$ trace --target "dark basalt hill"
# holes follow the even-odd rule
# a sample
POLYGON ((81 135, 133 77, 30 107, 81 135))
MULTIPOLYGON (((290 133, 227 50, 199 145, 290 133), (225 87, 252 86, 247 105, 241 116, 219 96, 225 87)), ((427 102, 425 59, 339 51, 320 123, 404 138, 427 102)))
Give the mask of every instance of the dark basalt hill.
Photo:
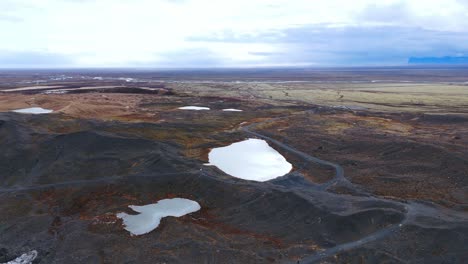
MULTIPOLYGON (((163 131, 163 125, 140 123, 136 124, 98 121, 71 120, 62 115, 34 116, 5 113, 0 115, 0 234, 0 262, 6 262, 30 250, 37 250, 39 255, 35 263, 292 263, 326 262, 353 263, 363 260, 368 263, 378 263, 382 260, 392 263, 403 263, 407 260, 422 263, 426 260, 456 263, 462 263, 468 232, 464 220, 459 214, 449 211, 433 215, 433 205, 395 201, 377 198, 364 194, 358 196, 344 195, 319 189, 311 183, 299 182, 294 172, 276 181, 261 183, 241 180, 230 177, 214 167, 203 166, 202 162, 184 156, 182 146, 170 140, 150 140, 125 131, 137 129, 141 134, 158 126, 163 131), (179 218, 165 217, 157 229, 143 236, 131 237, 114 214, 124 211, 131 213, 127 205, 143 205, 172 197, 185 197, 199 202, 203 210, 179 218), (414 249, 416 243, 437 255, 431 259, 414 249), (431 234, 442 239, 429 241, 431 234), (69 127, 59 134, 57 127, 69 127)), ((191 130, 195 126, 186 124, 191 130)))
POLYGON ((0 142, 4 151, 0 153, 0 185, 5 186, 32 184, 50 184, 65 181, 96 179, 104 177, 120 177, 157 172, 166 173, 174 173, 189 169, 177 155, 180 150, 173 144, 150 141, 144 139, 119 137, 108 133, 88 130, 66 134, 49 134, 44 131, 36 131, 25 123, 14 119, 15 114, 11 114, 13 118, 3 118, 0 134, 0 142))

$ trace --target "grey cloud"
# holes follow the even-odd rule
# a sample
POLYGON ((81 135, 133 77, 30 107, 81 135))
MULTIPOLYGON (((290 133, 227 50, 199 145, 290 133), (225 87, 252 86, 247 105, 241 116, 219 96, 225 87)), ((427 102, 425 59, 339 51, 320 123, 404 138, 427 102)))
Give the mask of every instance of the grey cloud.
POLYGON ((0 67, 4 68, 27 67, 56 67, 73 66, 73 60, 68 57, 63 55, 46 52, 37 52, 27 51, 23 52, 11 51, 0 51, 0 67))
POLYGON ((238 43, 267 43, 278 47, 282 51, 274 54, 262 53, 272 63, 313 63, 331 65, 370 64, 404 64, 410 56, 441 56, 468 53, 468 35, 463 33, 428 30, 417 28, 391 27, 332 27, 328 25, 308 26, 291 28, 279 31, 273 31, 255 36, 247 35, 236 35, 226 32, 210 37, 191 39, 192 41, 238 43))
POLYGON ((26 2, 11 0, 1 0, 0 3, 0 21, 15 22, 20 22, 25 20, 22 13, 24 10, 35 12, 40 12, 42 8, 29 4, 31 3, 26 2))
POLYGON ((7 14, 1 14, 0 12, 0 21, 13 22, 13 23, 18 22, 19 22, 23 21, 23 19, 19 17, 7 14))
POLYGON ((359 21, 377 22, 392 23, 399 24, 403 24, 407 21, 411 20, 412 15, 406 3, 404 2, 397 2, 389 5, 373 4, 368 6, 361 12, 357 16, 359 21))
POLYGON ((157 56, 164 56, 158 60, 147 62, 130 62, 127 64, 137 67, 165 67, 170 68, 209 67, 213 67, 224 66, 223 60, 207 49, 187 49, 176 52, 172 52, 161 54, 157 54, 157 56))
POLYGON ((12 22, 19 22, 23 20, 17 13, 20 8, 25 6, 21 4, 8 0, 3 0, 5 1, 0 1, 0 23, 1 21, 12 22))
POLYGON ((193 49, 189 50, 186 50, 178 52, 164 54, 165 59, 164 59, 163 65, 167 65, 171 67, 185 67, 189 66, 194 67, 206 67, 207 65, 212 66, 222 66, 222 62, 220 58, 218 58, 215 54, 208 50, 202 49, 193 49))
POLYGON ((252 52, 249 52, 250 55, 263 56, 268 56, 279 55, 283 53, 271 52, 261 52, 256 51, 252 52))
POLYGON ((466 7, 464 8, 468 8, 468 0, 457 0, 458 3, 464 6, 466 7))

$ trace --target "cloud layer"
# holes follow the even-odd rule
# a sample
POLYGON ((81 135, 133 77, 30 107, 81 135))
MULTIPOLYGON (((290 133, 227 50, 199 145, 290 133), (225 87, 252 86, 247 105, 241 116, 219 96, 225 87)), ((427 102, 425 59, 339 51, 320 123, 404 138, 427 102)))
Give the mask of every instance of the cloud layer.
POLYGON ((339 0, 316 1, 300 0, 239 0, 235 1, 185 0, 4 0, 0 2, 0 30, 3 40, 0 44, 0 67, 236 67, 314 65, 324 66, 339 65, 381 65, 404 64, 409 56, 468 55, 468 1, 456 0, 384 0, 380 1, 362 0, 351 1, 339 0))

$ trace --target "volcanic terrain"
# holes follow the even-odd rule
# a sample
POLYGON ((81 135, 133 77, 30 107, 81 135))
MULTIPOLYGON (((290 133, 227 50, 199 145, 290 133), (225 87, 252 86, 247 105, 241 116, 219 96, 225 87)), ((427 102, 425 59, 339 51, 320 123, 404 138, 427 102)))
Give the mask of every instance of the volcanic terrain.
POLYGON ((241 72, 221 73, 79 72, 1 72, 0 109, 0 263, 13 260, 28 252, 34 259, 31 263, 465 263, 468 258, 468 86, 461 81, 464 73, 457 70, 445 75, 409 70, 408 81, 393 72, 367 70, 355 73, 327 72, 241 72), (263 140, 293 166, 284 176, 264 181, 255 181, 255 173, 250 173, 248 180, 238 178, 209 163, 210 151, 250 139, 263 140), (198 203, 200 207, 178 217, 163 217, 156 229, 140 235, 131 235, 118 214, 137 215, 128 206, 142 206, 173 198, 184 198, 198 203), (53 112, 37 114, 19 113, 13 110, 39 107, 53 112), (376 76, 394 80, 382 83, 371 82, 376 76), (301 82, 290 82, 298 77, 301 82), (443 92, 444 100, 437 96, 443 92))

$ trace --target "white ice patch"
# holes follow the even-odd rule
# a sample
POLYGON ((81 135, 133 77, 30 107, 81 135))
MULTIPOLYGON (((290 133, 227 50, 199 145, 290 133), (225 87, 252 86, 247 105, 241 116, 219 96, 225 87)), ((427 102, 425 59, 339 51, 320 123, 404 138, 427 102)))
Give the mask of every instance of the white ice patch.
POLYGON ((234 112, 240 112, 244 111, 239 109, 235 109, 229 108, 231 109, 224 109, 221 111, 234 112))
POLYGON ((13 112, 19 113, 32 114, 45 114, 52 113, 53 111, 53 110, 41 108, 42 107, 31 107, 33 108, 29 108, 13 110, 13 112))
POLYGON ((32 263, 36 258, 38 254, 39 253, 35 250, 22 254, 21 256, 11 261, 2 264, 32 264, 32 263))
POLYGON ((125 78, 121 77, 123 78, 118 78, 119 80, 123 80, 127 82, 131 82, 135 79, 131 78, 125 78))
POLYGON ((291 171, 292 165, 278 152, 269 146, 268 143, 263 140, 255 139, 248 139, 225 147, 215 148, 210 151, 209 156, 209 160, 210 164, 214 165, 226 173, 237 178, 248 180, 263 182, 282 176, 291 171))
POLYGON ((195 212, 201 209, 200 205, 196 202, 188 199, 180 198, 175 198, 171 199, 163 199, 154 204, 152 204, 141 206, 130 205, 129 208, 136 212, 141 213, 137 215, 131 215, 124 213, 118 213, 117 217, 122 219, 126 230, 130 232, 133 235, 142 235, 150 232, 159 226, 161 218, 169 216, 179 217, 195 212))
POLYGON ((42 93, 45 94, 64 94, 68 93, 68 90, 63 90, 59 89, 61 90, 47 90, 44 92, 42 93))
POLYGON ((210 108, 206 107, 190 106, 184 106, 186 107, 181 107, 177 109, 186 110, 210 110, 210 108))

